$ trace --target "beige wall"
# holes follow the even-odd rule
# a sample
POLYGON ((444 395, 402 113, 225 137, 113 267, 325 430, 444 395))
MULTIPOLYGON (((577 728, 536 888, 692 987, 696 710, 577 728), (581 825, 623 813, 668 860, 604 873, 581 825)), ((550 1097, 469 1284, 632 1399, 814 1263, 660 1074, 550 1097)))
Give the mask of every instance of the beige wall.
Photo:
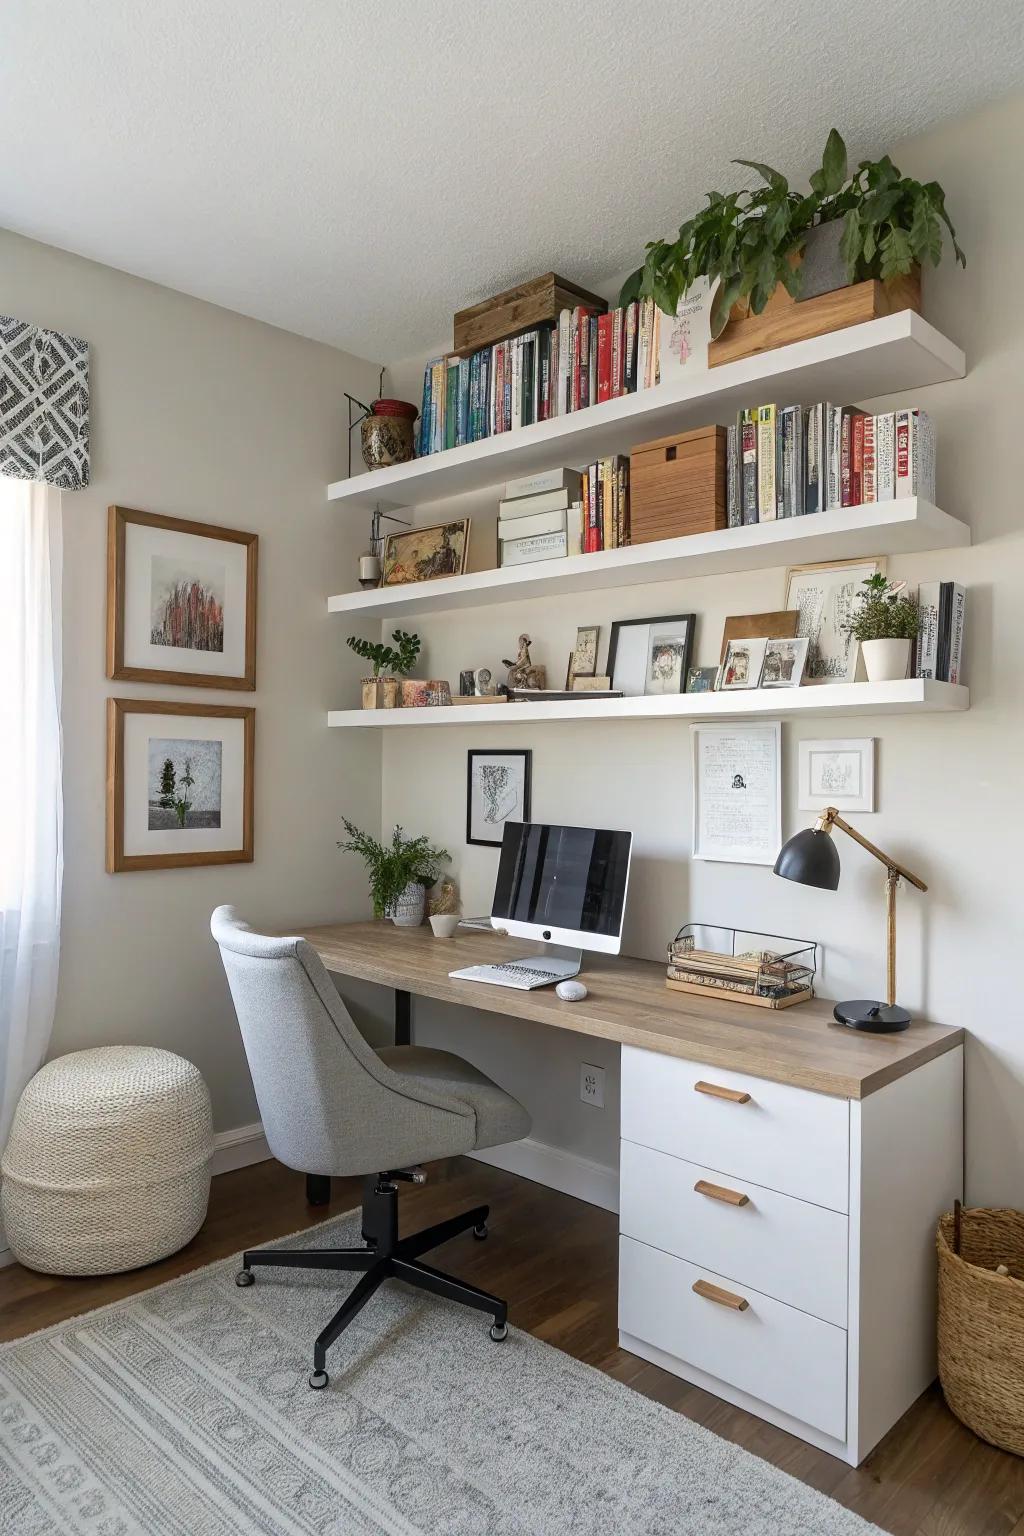
MULTIPOLYGON (((948 262, 926 277, 926 316, 968 351, 969 377, 904 397, 932 413, 938 425, 938 503, 973 526, 974 548, 892 560, 892 574, 918 580, 955 577, 970 588, 966 667, 973 708, 963 716, 863 718, 784 725, 785 835, 808 821, 796 804, 796 741, 802 736, 872 735, 878 739, 878 813, 857 819, 868 835, 927 878, 929 893, 900 892, 899 993, 906 1005, 971 1031, 967 1086, 969 1198, 1020 1205, 1024 1163, 1024 1028, 1019 951, 1023 936, 1024 813, 1018 801, 1024 752, 1024 541, 1021 506, 1022 380, 1024 376, 1024 292, 1016 276, 1024 243, 1024 210, 1012 191, 1024 179, 1024 101, 1018 98, 894 148, 903 171, 943 183, 969 263, 965 274, 948 262)), ((863 996, 884 987, 884 907, 880 872, 870 859, 842 840, 843 880, 838 893, 826 895, 781 882, 768 869, 691 862, 691 772, 689 729, 677 722, 594 724, 416 730, 414 773, 409 768, 412 738, 386 732, 383 750, 383 819, 441 839, 454 851, 468 909, 488 910, 497 856, 464 843, 465 753, 469 746, 523 745, 533 749, 533 815, 538 819, 632 827, 637 861, 625 947, 659 959, 674 927, 688 919, 752 926, 820 939, 826 948, 821 990, 830 996, 863 996)), ((537 638, 534 655, 560 676, 578 623, 601 623, 603 645, 614 617, 694 611, 698 616, 698 663, 716 661, 723 615, 773 608, 784 601, 784 571, 776 570, 428 617, 418 624, 428 646, 428 674, 457 678, 459 669, 508 657, 521 627, 537 638)), ((604 1114, 578 1103, 579 1062, 596 1059, 594 1044, 552 1031, 546 1038, 489 1015, 449 1016, 423 1005, 419 1038, 455 1045, 520 1093, 536 1114, 536 1136, 586 1156, 613 1162, 617 1134, 614 1084, 604 1114)), ((465 500, 476 517, 493 516, 494 493, 465 500)), ((417 388, 418 366, 395 376, 394 387, 417 388)))
POLYGON ((345 388, 362 397, 376 389, 376 368, 353 357, 42 245, 0 232, 0 312, 79 335, 91 343, 93 483, 87 491, 65 495, 64 708, 66 858, 60 988, 51 1053, 110 1042, 155 1042, 197 1061, 211 1085, 217 1129, 251 1123, 257 1111, 208 920, 215 904, 232 901, 257 924, 364 915, 365 903, 359 867, 334 849, 341 811, 376 825, 379 815, 379 747, 374 738, 327 732, 324 714, 361 670, 325 609, 326 592, 349 584, 352 562, 365 540, 364 520, 329 509, 324 486, 345 471, 345 388), (104 676, 105 554, 106 508, 113 503, 256 531, 261 536, 257 691, 250 695, 107 682, 104 676), (104 699, 109 695, 254 703, 256 710, 255 861, 250 865, 109 875, 104 872, 104 699))

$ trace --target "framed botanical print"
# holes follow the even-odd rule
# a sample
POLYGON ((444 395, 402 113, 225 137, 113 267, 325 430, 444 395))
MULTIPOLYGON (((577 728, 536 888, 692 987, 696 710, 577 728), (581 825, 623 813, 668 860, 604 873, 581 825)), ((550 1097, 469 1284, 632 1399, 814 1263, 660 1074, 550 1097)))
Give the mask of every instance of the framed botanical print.
POLYGON ((429 527, 415 528, 387 535, 385 539, 381 585, 385 587, 465 574, 467 562, 471 519, 465 518, 429 527))
POLYGON ((246 862, 253 860, 253 815, 254 711, 253 707, 111 698, 107 702, 107 794, 106 867, 109 872, 246 862))
POLYGON ((258 538, 255 534, 111 505, 108 511, 107 611, 107 676, 113 679, 244 690, 255 689, 257 568, 258 538))
POLYGON ((468 844, 498 847, 502 844, 505 822, 527 822, 530 818, 531 765, 532 752, 528 750, 469 750, 468 755, 466 838, 468 844))
POLYGON ((627 696, 683 693, 690 664, 695 620, 693 614, 615 621, 612 626, 607 667, 612 680, 611 687, 627 696))

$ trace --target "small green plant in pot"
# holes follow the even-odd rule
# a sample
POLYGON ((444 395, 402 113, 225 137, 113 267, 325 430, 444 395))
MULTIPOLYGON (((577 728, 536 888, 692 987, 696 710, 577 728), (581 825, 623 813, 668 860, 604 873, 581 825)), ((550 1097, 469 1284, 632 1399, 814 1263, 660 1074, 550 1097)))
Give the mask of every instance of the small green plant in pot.
POLYGON ((450 862, 450 855, 446 850, 434 847, 426 836, 407 839, 401 826, 396 824, 389 843, 384 843, 361 831, 348 818, 342 818, 347 839, 337 841, 339 850, 358 854, 366 863, 374 918, 391 917, 397 926, 418 926, 423 923, 427 888, 435 884, 445 863, 450 862))
POLYGON ((880 572, 865 580, 858 598, 859 605, 846 626, 847 632, 860 643, 868 680, 872 682, 903 679, 908 675, 912 643, 918 635, 920 618, 918 600, 907 593, 905 581, 890 583, 880 572))
POLYGON ((392 634, 393 646, 383 642, 374 642, 358 636, 349 636, 346 643, 358 655, 372 664, 372 677, 362 679, 362 703, 364 708, 376 708, 380 702, 386 707, 395 707, 398 701, 398 678, 408 674, 416 660, 421 648, 420 636, 396 629, 392 634))

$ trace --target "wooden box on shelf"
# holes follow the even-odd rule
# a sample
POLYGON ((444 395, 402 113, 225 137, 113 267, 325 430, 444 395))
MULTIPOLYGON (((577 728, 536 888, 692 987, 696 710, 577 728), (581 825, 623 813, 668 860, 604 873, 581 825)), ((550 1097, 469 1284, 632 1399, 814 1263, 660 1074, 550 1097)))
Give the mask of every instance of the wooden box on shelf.
POLYGON ((832 332, 907 309, 921 313, 920 270, 916 267, 912 273, 887 280, 866 280, 804 300, 794 300, 780 282, 760 315, 751 314, 745 304, 734 306, 729 321, 719 337, 709 344, 708 367, 715 367, 789 344, 832 332))
POLYGON ((723 426, 712 425, 639 444, 630 453, 630 519, 631 543, 636 544, 725 528, 726 522, 726 432, 723 426))
POLYGON ((584 306, 603 314, 608 308, 606 301, 556 274, 550 272, 456 313, 453 325, 453 352, 466 355, 516 335, 534 326, 556 322, 562 309, 584 306))

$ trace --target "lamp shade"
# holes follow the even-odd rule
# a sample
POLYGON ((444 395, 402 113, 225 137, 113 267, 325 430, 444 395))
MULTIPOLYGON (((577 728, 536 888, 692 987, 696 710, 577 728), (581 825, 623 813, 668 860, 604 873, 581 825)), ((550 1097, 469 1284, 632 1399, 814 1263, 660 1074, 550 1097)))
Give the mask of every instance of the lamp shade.
POLYGON ((833 890, 838 887, 840 875, 840 859, 832 837, 828 832, 805 828, 793 836, 782 846, 774 867, 774 873, 795 882, 814 887, 833 890))

